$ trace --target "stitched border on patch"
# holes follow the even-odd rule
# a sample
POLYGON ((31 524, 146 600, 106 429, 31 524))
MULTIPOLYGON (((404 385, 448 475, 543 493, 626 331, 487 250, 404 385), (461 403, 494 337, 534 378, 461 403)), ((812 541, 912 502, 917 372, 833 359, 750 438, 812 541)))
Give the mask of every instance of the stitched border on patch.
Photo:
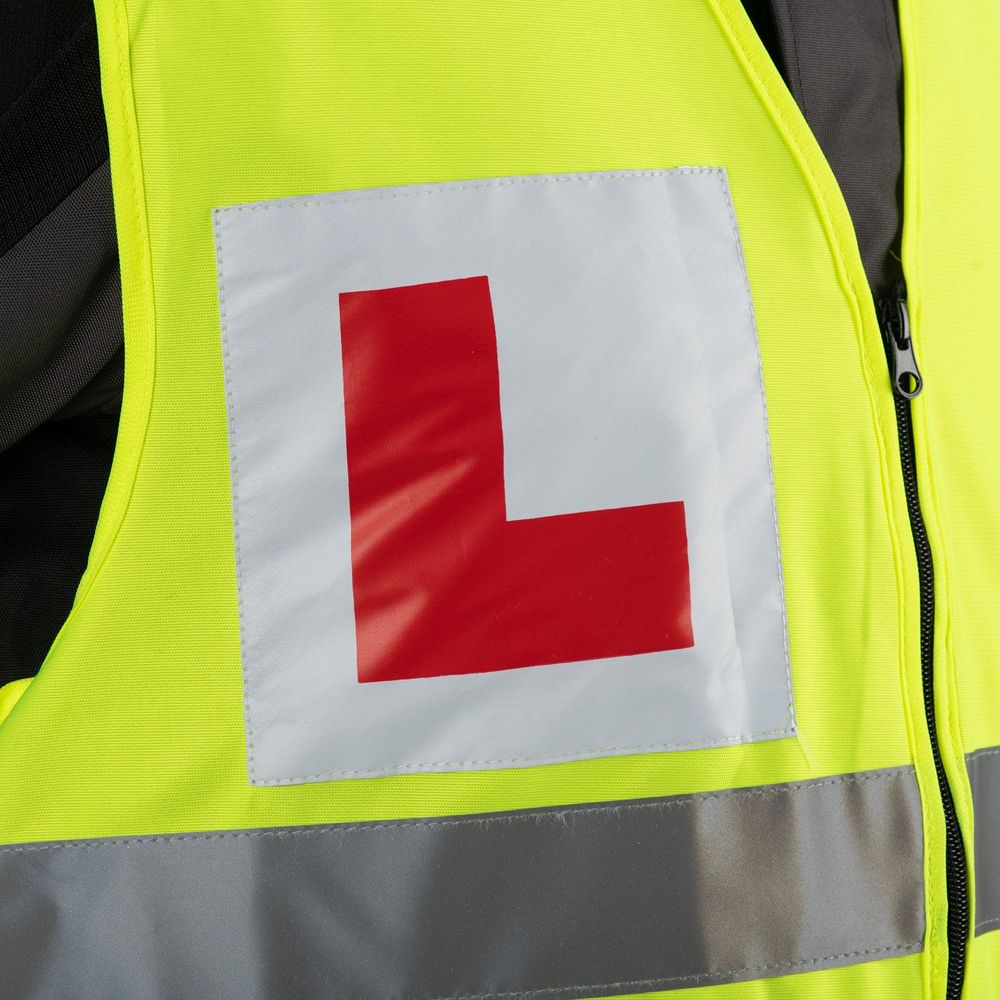
POLYGON ((680 167, 668 170, 584 173, 519 177, 471 182, 448 182, 350 197, 346 192, 220 207, 213 210, 213 227, 219 279, 219 300, 232 480, 234 535, 244 713, 247 735, 248 770, 251 784, 262 786, 282 785, 341 778, 390 775, 450 767, 501 767, 511 765, 559 763, 604 756, 737 745, 758 740, 793 736, 797 734, 788 634, 788 626, 771 445, 758 330, 747 268, 734 207, 723 167, 680 167), (707 740, 584 747, 560 754, 482 759, 464 759, 399 763, 387 767, 334 770, 272 779, 258 777, 255 772, 255 751, 247 667, 244 604, 243 565, 241 556, 238 490, 239 471, 238 446, 232 390, 228 322, 225 297, 225 277, 223 265, 224 217, 240 213, 315 207, 327 208, 366 202, 409 199, 466 191, 532 185, 580 182, 599 183, 689 174, 715 174, 728 215, 753 332, 757 380, 769 481, 774 541, 774 572, 777 577, 787 699, 787 725, 782 729, 770 729, 707 740))

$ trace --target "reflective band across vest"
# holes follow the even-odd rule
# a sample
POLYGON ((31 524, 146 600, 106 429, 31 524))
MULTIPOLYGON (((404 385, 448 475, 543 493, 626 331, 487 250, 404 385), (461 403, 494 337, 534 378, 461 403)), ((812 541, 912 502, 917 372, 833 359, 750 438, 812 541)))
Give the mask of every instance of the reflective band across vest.
POLYGON ((976 887, 977 903, 975 929, 977 935, 1000 927, 1000 852, 996 849, 1000 841, 1000 746, 974 752, 967 757, 975 812, 975 836, 976 856, 978 860, 976 887))
POLYGON ((15 1000, 490 1000, 646 996, 685 990, 705 1000, 824 1000, 863 997, 993 1000, 1000 979, 1000 485, 999 302, 1000 136, 1000 22, 987 0, 951 7, 899 0, 905 79, 904 296, 874 304, 846 203, 827 161, 738 0, 573 5, 556 2, 298 3, 97 0, 126 331, 126 387, 115 460, 86 573, 72 611, 37 678, 0 698, 0 998, 15 1000), (918 359, 924 391, 903 376, 918 359))
POLYGON ((81 948, 104 959, 88 976, 93 996, 156 996, 160 977, 169 972, 172 994, 228 998, 521 996, 588 997, 776 977, 920 951, 924 919, 919 800, 912 770, 896 769, 761 788, 474 816, 50 843, 0 848, 0 879, 25 887, 13 932, 0 941, 0 956, 12 997, 59 996, 60 984, 72 981, 81 948), (48 960, 39 968, 35 941, 53 904, 66 916, 46 933, 48 960), (158 960, 150 965, 146 941, 155 920, 158 960), (871 814, 891 821, 868 823, 871 814))

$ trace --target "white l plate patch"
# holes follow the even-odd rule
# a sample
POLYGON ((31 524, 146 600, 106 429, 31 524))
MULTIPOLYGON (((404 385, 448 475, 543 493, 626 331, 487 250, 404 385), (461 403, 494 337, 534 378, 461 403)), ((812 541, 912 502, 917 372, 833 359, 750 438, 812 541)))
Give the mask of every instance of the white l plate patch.
POLYGON ((720 168, 523 177, 346 192, 219 208, 215 222, 231 456, 250 781, 277 784, 403 773, 499 768, 781 738, 795 733, 779 550, 762 381, 751 300, 728 183, 720 168))

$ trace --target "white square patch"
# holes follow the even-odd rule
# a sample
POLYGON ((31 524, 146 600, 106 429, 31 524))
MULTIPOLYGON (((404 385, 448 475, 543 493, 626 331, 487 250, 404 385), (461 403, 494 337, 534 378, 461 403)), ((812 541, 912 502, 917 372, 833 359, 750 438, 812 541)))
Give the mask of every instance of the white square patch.
POLYGON ((227 389, 250 781, 275 784, 404 773, 498 768, 774 739, 796 733, 763 388, 749 288, 725 172, 715 168, 540 176, 355 191, 222 208, 214 213, 227 389))

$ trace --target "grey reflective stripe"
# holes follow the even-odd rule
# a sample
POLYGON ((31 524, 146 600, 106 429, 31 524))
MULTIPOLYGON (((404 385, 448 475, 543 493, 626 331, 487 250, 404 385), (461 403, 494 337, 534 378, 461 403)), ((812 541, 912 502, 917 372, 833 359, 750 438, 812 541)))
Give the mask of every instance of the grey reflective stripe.
POLYGON ((905 768, 718 793, 464 817, 17 846, 0 849, 0 967, 7 995, 24 1000, 194 1000, 313 1000, 419 998, 593 997, 771 977, 891 957, 920 950, 923 931, 922 837, 918 795, 912 770, 905 768))
POLYGON ((975 934, 1000 929, 1000 746, 974 752, 966 756, 973 798, 975 831, 976 915, 975 934))

